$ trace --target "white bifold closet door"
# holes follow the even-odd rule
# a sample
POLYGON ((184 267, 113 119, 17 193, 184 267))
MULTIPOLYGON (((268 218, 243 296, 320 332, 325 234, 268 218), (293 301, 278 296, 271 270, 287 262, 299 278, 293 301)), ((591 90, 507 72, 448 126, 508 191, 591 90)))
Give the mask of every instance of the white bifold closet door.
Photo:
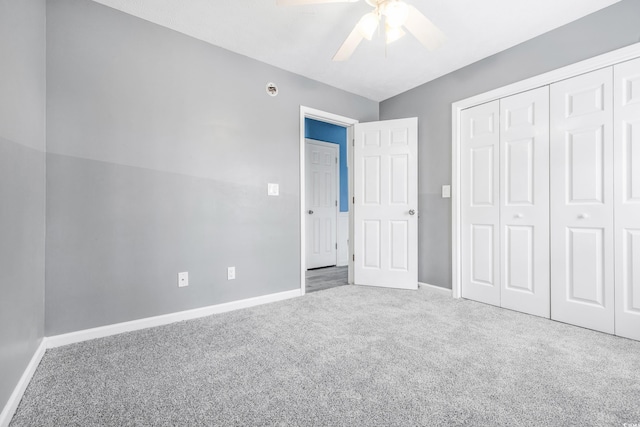
POLYGON ((549 286, 549 88, 543 87, 462 111, 462 181, 462 222, 463 253, 462 258, 462 297, 544 317, 550 316, 549 286))
POLYGON ((613 208, 614 204, 613 179, 613 124, 612 68, 607 68, 556 83, 551 86, 550 194, 551 232, 551 319, 610 333, 614 333, 614 243, 613 208))
POLYGON ((462 297, 494 305, 500 305, 500 248, 499 145, 499 100, 462 111, 461 159, 462 183, 461 205, 462 225, 461 229, 462 247, 462 297))
POLYGON ((614 178, 616 191, 615 196, 615 229, 616 273, 615 334, 640 341, 640 58, 614 66, 615 95, 614 100, 615 119, 614 128, 614 178))
POLYGON ((550 314, 549 255, 549 87, 545 86, 500 100, 500 202, 501 260, 501 285, 500 306, 507 308, 548 318, 550 314))

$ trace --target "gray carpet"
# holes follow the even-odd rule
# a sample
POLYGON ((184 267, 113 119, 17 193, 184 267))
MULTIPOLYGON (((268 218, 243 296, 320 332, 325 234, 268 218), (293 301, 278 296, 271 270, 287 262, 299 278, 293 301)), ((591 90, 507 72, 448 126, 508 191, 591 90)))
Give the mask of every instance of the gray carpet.
POLYGON ((313 426, 456 426, 595 426, 640 423, 640 343, 469 301, 452 299, 444 292, 428 289, 409 291, 343 286, 291 300, 86 342, 47 351, 10 426, 194 426, 198 425, 237 426, 272 425, 313 426))
POLYGON ((341 267, 337 267, 328 267, 310 270, 306 270, 306 293, 309 293, 333 288, 339 286, 343 286, 348 284, 348 266, 341 267))

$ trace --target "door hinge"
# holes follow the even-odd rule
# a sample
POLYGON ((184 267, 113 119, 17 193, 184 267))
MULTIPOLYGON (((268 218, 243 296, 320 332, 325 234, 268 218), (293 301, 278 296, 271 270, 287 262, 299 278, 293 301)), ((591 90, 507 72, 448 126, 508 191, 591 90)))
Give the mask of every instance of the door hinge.
POLYGON ((337 199, 335 202, 335 205, 337 208, 338 204, 337 199))
POLYGON ((352 260, 355 261, 355 254, 352 255, 352 260))
POLYGON ((337 251, 338 247, 337 242, 335 245, 335 248, 337 251))
POLYGON ((355 139, 352 139, 352 146, 355 146, 355 139))
POLYGON ((338 159, 336 156, 335 161, 336 165, 338 163, 338 159))
POLYGON ((352 203, 355 204, 355 197, 352 197, 352 203))

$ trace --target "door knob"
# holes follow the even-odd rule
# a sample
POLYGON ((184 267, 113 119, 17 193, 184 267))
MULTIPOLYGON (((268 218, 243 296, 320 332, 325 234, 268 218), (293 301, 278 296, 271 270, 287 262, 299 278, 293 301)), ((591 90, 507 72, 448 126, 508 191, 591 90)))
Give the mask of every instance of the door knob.
POLYGON ((589 218, 589 214, 585 213, 583 213, 578 215, 578 218, 583 219, 587 219, 589 218))
POLYGON ((522 213, 518 213, 517 215, 516 213, 514 217, 520 219, 518 218, 523 218, 524 215, 522 213))
POLYGON ((411 209, 410 211, 409 209, 409 215, 415 215, 415 210, 411 209))
POLYGON ((315 212, 312 210, 308 210, 308 214, 311 215, 315 212))

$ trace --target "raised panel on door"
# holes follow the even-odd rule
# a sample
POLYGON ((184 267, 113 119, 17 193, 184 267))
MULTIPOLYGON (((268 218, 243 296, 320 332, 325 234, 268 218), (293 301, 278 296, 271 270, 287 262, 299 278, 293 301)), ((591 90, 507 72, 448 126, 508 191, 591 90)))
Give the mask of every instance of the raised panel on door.
POLYGON ((501 306, 507 308, 544 317, 550 317, 549 250, 549 87, 543 87, 500 100, 500 232, 502 240, 501 251, 501 306))
POLYGON ((390 263, 389 268, 392 270, 402 272, 408 272, 409 264, 409 250, 408 246, 410 241, 409 234, 409 222, 405 220, 389 221, 390 241, 390 263))
POLYGON ((311 140, 307 140, 306 154, 307 158, 306 169, 306 183, 307 237, 306 264, 307 268, 314 268, 337 265, 337 232, 338 168, 337 159, 339 155, 338 146, 334 144, 311 140))
MULTIPOLYGON (((524 302, 527 297, 534 296, 537 289, 534 282, 537 277, 534 273, 535 268, 534 259, 535 261, 534 252, 536 246, 534 242, 534 234, 535 230, 534 226, 507 225, 503 227, 504 236, 503 240, 504 244, 503 251, 503 270, 504 268, 502 298, 504 302, 507 292, 514 292, 515 305, 521 302, 524 302)), ((506 308, 511 308, 515 310, 524 311, 516 307, 510 307, 503 302, 501 305, 506 308)), ((547 300, 547 308, 549 305, 547 300)))
POLYGON ((495 145, 484 145, 476 148, 472 146, 469 150, 470 160, 470 177, 469 181, 470 199, 470 207, 484 207, 493 208, 495 204, 495 171, 496 169, 494 160, 497 152, 495 145))
POLYGON ((462 297, 494 305, 500 305, 500 282, 499 193, 499 102, 495 101, 462 111, 461 159, 462 167, 461 204, 462 224, 461 230, 462 246, 462 297))
POLYGON ((377 155, 372 156, 365 156, 363 159, 363 165, 362 169, 363 173, 362 179, 364 191, 363 192, 363 203, 366 205, 377 206, 381 206, 381 186, 382 182, 381 173, 381 156, 377 155))
POLYGON ((567 228, 566 233, 567 260, 566 277, 567 294, 566 299, 572 303, 599 308, 605 308, 605 268, 605 257, 603 240, 604 234, 604 229, 594 228, 567 228))
POLYGON ((379 220, 366 220, 362 222, 363 230, 363 263, 362 261, 363 268, 367 270, 372 269, 378 271, 382 268, 381 259, 381 224, 379 220))
POLYGON ((606 68, 551 85, 550 197, 551 289, 551 319, 610 333, 614 333, 614 248, 613 135, 612 68, 606 68))
POLYGON ((355 125, 354 169, 354 284, 411 289, 417 289, 418 278, 417 249, 417 119, 413 118, 359 124, 355 125))
POLYGON ((470 246, 469 250, 470 270, 469 280, 472 284, 485 286, 491 288, 495 286, 494 254, 495 238, 495 226, 491 224, 472 224, 470 227, 470 246))
POLYGON ((615 334, 640 341, 640 58, 614 66, 614 159, 615 187, 616 191, 615 210, 615 251, 616 275, 615 334))

